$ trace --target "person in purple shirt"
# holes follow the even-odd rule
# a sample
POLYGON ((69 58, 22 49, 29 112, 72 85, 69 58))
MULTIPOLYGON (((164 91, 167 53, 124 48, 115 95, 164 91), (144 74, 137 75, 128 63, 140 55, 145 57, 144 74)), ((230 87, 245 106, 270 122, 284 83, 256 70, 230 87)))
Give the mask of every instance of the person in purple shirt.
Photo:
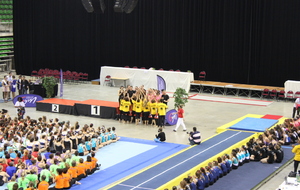
POLYGON ((6 172, 9 176, 8 180, 10 180, 14 174, 15 174, 17 169, 16 168, 15 166, 14 168, 14 163, 12 162, 10 162, 8 167, 6 168, 6 172))
POLYGON ((47 147, 46 151, 48 152, 44 153, 44 157, 47 159, 45 160, 49 159, 50 153, 51 155, 50 148, 51 147, 47 147))

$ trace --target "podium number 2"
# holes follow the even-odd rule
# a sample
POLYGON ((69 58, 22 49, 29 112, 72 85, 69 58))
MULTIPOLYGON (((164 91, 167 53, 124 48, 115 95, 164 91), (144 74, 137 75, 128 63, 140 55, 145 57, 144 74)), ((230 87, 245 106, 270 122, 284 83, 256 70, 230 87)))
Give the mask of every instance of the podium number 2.
POLYGON ((59 105, 55 104, 52 104, 52 112, 59 112, 59 105))
POLYGON ((100 106, 92 105, 91 106, 91 115, 100 115, 100 106))

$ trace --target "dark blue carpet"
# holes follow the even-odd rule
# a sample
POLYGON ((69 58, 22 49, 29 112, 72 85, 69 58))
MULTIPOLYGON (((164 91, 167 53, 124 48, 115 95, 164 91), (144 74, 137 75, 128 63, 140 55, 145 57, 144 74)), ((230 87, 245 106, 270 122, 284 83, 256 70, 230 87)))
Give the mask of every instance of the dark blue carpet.
POLYGON ((227 175, 222 178, 221 178, 213 185, 205 189, 211 190, 230 189, 251 189, 253 188, 270 175, 274 172, 294 156, 294 155, 291 151, 291 147, 283 147, 284 153, 284 159, 282 163, 267 164, 263 164, 259 162, 252 162, 245 164, 237 169, 232 171, 227 175))

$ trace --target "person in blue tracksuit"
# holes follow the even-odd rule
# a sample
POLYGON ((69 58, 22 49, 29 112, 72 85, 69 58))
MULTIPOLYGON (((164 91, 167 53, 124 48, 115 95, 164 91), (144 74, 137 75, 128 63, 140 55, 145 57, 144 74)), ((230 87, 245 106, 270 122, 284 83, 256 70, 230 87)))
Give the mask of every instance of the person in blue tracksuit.
POLYGON ((226 174, 227 176, 228 170, 226 166, 226 162, 221 159, 223 158, 219 157, 216 159, 218 160, 218 164, 222 171, 224 177, 226 174))
POLYGON ((207 173, 203 167, 201 168, 200 169, 200 170, 204 179, 205 188, 206 187, 210 186, 209 185, 209 175, 208 177, 207 173))
POLYGON ((189 190, 197 190, 197 186, 195 182, 194 182, 192 177, 190 176, 189 176, 186 178, 183 179, 187 182, 187 186, 189 187, 189 190))
POLYGON ((213 161, 213 165, 215 165, 213 167, 214 169, 217 173, 219 178, 223 177, 223 175, 224 175, 222 170, 221 167, 220 167, 218 162, 217 161, 213 161))
POLYGON ((208 166, 205 167, 206 171, 206 174, 209 178, 209 185, 213 185, 216 181, 216 177, 214 176, 210 167, 208 166))
POLYGON ((195 174, 196 178, 197 178, 197 182, 196 185, 198 190, 204 190, 205 188, 205 180, 204 176, 203 176, 201 171, 199 170, 197 170, 195 174))
POLYGON ((219 178, 219 174, 215 168, 214 167, 212 162, 211 161, 208 165, 214 178, 214 182, 216 182, 219 178))

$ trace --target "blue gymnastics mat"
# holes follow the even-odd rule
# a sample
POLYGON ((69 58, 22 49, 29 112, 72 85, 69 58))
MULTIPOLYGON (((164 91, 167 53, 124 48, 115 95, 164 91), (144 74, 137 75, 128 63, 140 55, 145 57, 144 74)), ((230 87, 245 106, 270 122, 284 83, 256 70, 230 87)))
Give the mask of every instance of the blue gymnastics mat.
POLYGON ((102 163, 101 170, 95 173, 80 181, 83 184, 72 186, 71 190, 96 190, 100 189, 119 180, 163 159, 174 154, 183 149, 189 147, 189 145, 185 145, 172 143, 157 143, 153 141, 141 139, 131 138, 125 137, 121 137, 120 141, 107 146, 101 149, 97 152, 99 155, 98 157, 97 155, 98 163, 102 163))
POLYGON ((230 127, 229 128, 229 129, 240 130, 247 131, 264 132, 264 131, 272 126, 278 122, 278 120, 268 119, 260 118, 256 118, 246 117, 246 118, 235 124, 230 127))
POLYGON ((282 166, 290 160, 294 155, 291 151, 291 147, 282 147, 284 151, 284 158, 282 162, 283 163, 263 164, 259 162, 253 162, 247 163, 242 166, 240 166, 237 170, 233 170, 227 175, 221 178, 214 184, 204 189, 213 190, 228 189, 232 189, 234 186, 234 189, 251 189, 253 188, 282 166))
MULTIPOLYGON (((153 141, 141 139, 131 138, 125 137, 121 137, 120 141, 113 143, 102 148, 97 151, 95 156, 98 160, 101 165, 101 169, 97 171, 93 174, 81 180, 82 185, 73 185, 71 190, 96 190, 100 189, 119 180, 163 159, 174 154, 183 149, 184 149, 190 146, 186 145, 171 143, 157 143, 153 141)), ((7 184, 2 185, 4 186, 0 186, 0 190, 7 189, 7 184)), ((86 159, 86 156, 82 156, 82 158, 86 159)))
POLYGON ((156 165, 148 169, 143 172, 128 179, 110 188, 110 189, 115 190, 126 190, 133 189, 137 190, 148 189, 156 189, 161 186, 193 167, 208 159, 227 148, 231 146, 254 134, 253 133, 237 131, 225 131, 202 143, 198 146, 195 146, 156 165))

